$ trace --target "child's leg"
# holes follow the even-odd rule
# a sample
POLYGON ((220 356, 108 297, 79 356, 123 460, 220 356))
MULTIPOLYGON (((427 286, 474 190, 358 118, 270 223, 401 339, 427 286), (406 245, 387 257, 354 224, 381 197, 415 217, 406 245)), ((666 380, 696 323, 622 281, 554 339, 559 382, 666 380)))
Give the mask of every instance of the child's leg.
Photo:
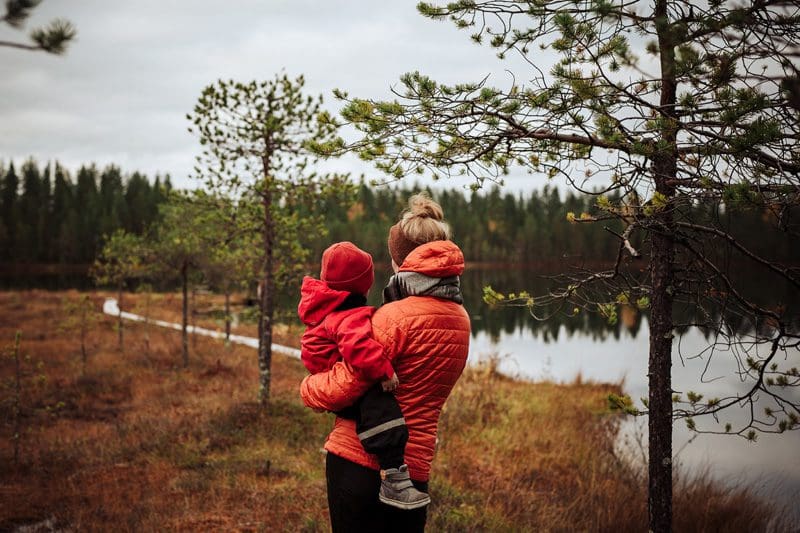
POLYGON ((366 451, 377 456, 381 469, 399 468, 404 462, 405 447, 408 439, 408 430, 401 410, 393 394, 384 392, 380 384, 375 384, 354 406, 358 406, 358 416, 356 420, 356 430, 359 438, 366 451))
POLYGON ((381 469, 381 485, 378 496, 381 502, 400 509, 409 510, 419 509, 429 504, 431 500, 428 494, 417 489, 411 480, 404 458, 405 448, 408 438, 408 430, 400 408, 393 394, 382 391, 381 384, 376 384, 357 402, 359 415, 356 421, 356 429, 360 440, 365 450, 377 456, 381 469))

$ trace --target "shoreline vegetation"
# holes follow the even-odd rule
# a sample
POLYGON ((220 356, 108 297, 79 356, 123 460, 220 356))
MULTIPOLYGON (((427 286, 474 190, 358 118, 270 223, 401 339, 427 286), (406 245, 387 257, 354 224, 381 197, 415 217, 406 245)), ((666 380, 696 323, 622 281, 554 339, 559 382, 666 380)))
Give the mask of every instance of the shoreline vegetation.
MULTIPOLYGON (((322 446, 334 416, 317 414, 303 407, 296 389, 306 372, 299 360, 277 355, 273 361, 273 397, 265 411, 255 401, 258 377, 255 350, 202 337, 190 339, 189 369, 181 369, 181 333, 137 323, 125 323, 124 349, 119 349, 114 317, 99 314, 106 292, 0 291, 0 347, 2 351, 0 417, 0 529, 47 522, 54 529, 137 531, 169 530, 282 531, 328 531, 322 446), (84 294, 92 303, 84 366, 74 309, 84 294), (12 356, 15 332, 22 331, 19 358, 12 356)), ((647 523, 645 468, 615 444, 621 418, 608 410, 607 395, 621 393, 620 384, 527 382, 502 376, 492 359, 467 369, 443 411, 431 489, 429 531, 644 531, 647 523)), ((778 531, 791 529, 784 512, 759 499, 747 486, 730 487, 714 480, 710 472, 675 476, 675 531, 778 531)), ((125 294, 124 309, 167 321, 180 317, 180 295, 170 293, 125 294)), ((296 347, 300 331, 285 326, 276 328, 275 342, 296 347)), ((195 315, 196 325, 219 328, 219 320, 205 314, 195 315)), ((252 334, 255 324, 238 326, 235 333, 252 334)))

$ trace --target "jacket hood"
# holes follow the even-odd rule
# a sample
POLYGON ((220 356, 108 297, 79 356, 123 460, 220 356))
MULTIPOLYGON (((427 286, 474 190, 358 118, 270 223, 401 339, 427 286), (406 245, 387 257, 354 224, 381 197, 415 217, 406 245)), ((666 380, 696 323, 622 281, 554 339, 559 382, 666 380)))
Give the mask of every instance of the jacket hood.
POLYGON ((298 307, 298 313, 299 317, 304 324, 310 326, 314 326, 322 322, 323 319, 345 301, 350 294, 348 291, 344 291, 332 289, 323 281, 307 276, 303 280, 301 288, 301 298, 298 307))
POLYGON ((418 246, 407 256, 400 268, 399 272, 416 272, 427 276, 440 278, 460 275, 464 272, 465 262, 463 254, 457 245, 451 241, 440 240, 431 242, 418 246))

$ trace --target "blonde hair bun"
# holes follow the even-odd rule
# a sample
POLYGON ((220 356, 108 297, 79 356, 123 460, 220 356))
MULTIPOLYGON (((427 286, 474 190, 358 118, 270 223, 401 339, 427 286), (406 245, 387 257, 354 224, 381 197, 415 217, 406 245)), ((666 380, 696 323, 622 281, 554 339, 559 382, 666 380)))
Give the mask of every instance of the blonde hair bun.
POLYGON ((448 240, 450 236, 450 227, 444 220, 443 208, 426 193, 419 193, 409 197, 409 206, 402 214, 399 224, 405 236, 412 241, 421 244, 437 240, 448 240))
POLYGON ((443 211, 440 205, 433 200, 425 193, 419 193, 409 197, 409 206, 406 213, 415 216, 426 218, 431 218, 435 220, 442 221, 444 218, 443 211))

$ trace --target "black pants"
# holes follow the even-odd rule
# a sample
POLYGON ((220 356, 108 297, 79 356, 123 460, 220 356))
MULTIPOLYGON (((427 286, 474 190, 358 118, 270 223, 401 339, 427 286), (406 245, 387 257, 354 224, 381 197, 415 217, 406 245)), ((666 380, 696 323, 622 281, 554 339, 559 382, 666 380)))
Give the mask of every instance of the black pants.
MULTIPOLYGON (((379 487, 381 482, 379 472, 352 462, 328 452, 326 460, 326 471, 328 502, 331 524, 333 533, 359 533, 386 532, 411 533, 424 531, 427 517, 427 507, 411 510, 402 510, 381 503, 378 498, 379 487)), ((414 486, 421 491, 428 492, 428 483, 413 481, 414 486)))
POLYGON ((405 446, 408 439, 408 430, 401 410, 393 394, 384 392, 379 382, 370 389, 351 406, 336 413, 342 417, 355 420, 356 424, 356 432, 366 452, 376 455, 382 469, 397 468, 404 463, 405 446))

